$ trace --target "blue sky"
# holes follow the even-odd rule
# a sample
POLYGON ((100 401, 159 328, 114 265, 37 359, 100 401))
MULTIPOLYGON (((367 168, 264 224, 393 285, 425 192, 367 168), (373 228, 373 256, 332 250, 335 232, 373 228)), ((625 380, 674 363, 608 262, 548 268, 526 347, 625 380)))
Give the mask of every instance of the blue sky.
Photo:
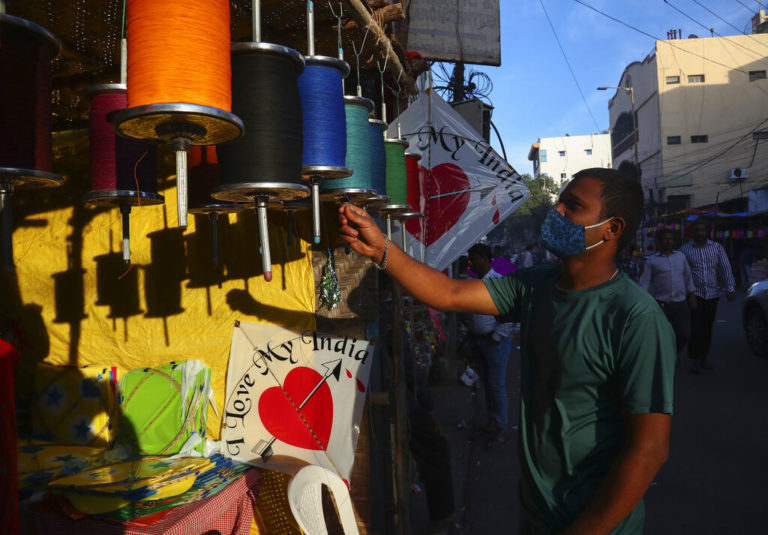
MULTIPOLYGON (((617 86, 621 75, 628 63, 644 59, 654 49, 655 41, 572 0, 542 0, 584 95, 587 105, 582 98, 545 15, 540 0, 501 0, 501 33, 502 67, 470 66, 488 74, 494 85, 490 98, 494 106, 493 121, 502 136, 509 163, 521 174, 533 172, 527 157, 531 144, 541 137, 588 134, 609 129, 608 102, 614 91, 596 91, 597 86, 617 86)), ((583 0, 588 4, 660 39, 665 39, 668 29, 681 29, 684 38, 691 34, 710 36, 709 32, 674 9, 662 0, 583 0)), ((721 35, 735 35, 739 32, 700 6, 705 6, 740 30, 751 32, 751 17, 760 6, 756 0, 698 0, 699 5, 693 0, 668 0, 670 4, 721 35)), ((496 138, 492 135, 493 144, 500 152, 496 138)))

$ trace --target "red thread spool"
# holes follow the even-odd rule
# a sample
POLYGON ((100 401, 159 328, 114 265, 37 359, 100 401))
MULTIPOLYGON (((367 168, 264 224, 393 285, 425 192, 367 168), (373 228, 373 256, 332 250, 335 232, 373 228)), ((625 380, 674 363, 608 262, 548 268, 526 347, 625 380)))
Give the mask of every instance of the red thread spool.
POLYGON ((132 206, 152 205, 164 202, 164 198, 156 192, 156 148, 145 142, 115 136, 112 120, 115 114, 126 108, 127 101, 125 84, 103 84, 89 87, 86 91, 92 97, 89 121, 91 191, 82 197, 85 203, 96 206, 119 206, 122 215, 123 233, 123 260, 125 264, 130 264, 130 226, 129 217, 132 206))
POLYGON ((105 84, 89 87, 86 92, 91 95, 91 107, 89 120, 90 142, 90 166, 91 192, 87 197, 88 202, 102 197, 102 204, 115 205, 125 202, 135 205, 162 202, 163 198, 157 194, 156 158, 156 147, 148 143, 115 135, 112 119, 117 111, 125 109, 127 105, 126 86, 118 84, 105 84))
POLYGON ((213 267, 218 267, 219 263, 218 244, 218 214, 238 213, 244 210, 242 206, 229 202, 217 200, 211 197, 211 191, 219 185, 220 179, 216 146, 194 146, 190 148, 188 159, 189 171, 190 205, 189 212, 195 214, 208 214, 211 224, 211 241, 212 263, 213 267))
POLYGON ((0 126, 0 182, 22 187, 55 187, 63 182, 59 176, 51 173, 51 83, 50 60, 57 56, 61 46, 59 40, 43 27, 24 19, 0 13, 0 126))

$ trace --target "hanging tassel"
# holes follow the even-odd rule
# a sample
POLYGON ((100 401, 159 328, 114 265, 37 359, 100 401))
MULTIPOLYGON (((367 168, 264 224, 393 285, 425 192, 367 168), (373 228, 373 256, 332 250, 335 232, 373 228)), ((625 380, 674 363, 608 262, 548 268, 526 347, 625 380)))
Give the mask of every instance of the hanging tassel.
POLYGON ((321 305, 330 310, 334 309, 341 301, 341 294, 338 279, 335 269, 333 253, 327 248, 328 260, 326 265, 323 269, 323 273, 321 281, 321 293, 320 297, 321 305))

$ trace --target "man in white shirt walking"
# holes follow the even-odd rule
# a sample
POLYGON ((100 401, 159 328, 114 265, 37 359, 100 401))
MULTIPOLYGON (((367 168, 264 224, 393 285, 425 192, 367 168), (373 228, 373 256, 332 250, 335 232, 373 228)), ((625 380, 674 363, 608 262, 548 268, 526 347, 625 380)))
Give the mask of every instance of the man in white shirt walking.
POLYGON ((681 247, 688 261, 694 282, 697 305, 691 314, 691 338, 688 350, 689 357, 694 360, 691 372, 698 373, 702 370, 711 370, 712 366, 708 359, 711 344, 713 324, 716 316, 718 299, 725 293, 729 301, 735 300, 735 282, 729 261, 722 245, 708 239, 709 228, 707 222, 699 219, 693 223, 691 230, 692 240, 681 247))
MULTIPOLYGON (((499 323, 493 315, 471 314, 466 322, 469 329, 473 356, 479 365, 480 375, 484 383, 488 422, 486 430, 490 432, 494 440, 501 441, 508 424, 508 396, 506 386, 507 365, 509 360, 512 346, 508 325, 499 323)), ((491 266, 491 249, 486 245, 477 243, 468 250, 470 266, 480 279, 484 279, 501 277, 491 266)))
POLYGON ((690 336, 690 309, 695 309, 697 305, 694 285, 690 268, 686 258, 682 252, 674 250, 675 234, 671 229, 663 229, 656 234, 658 248, 658 252, 648 257, 643 271, 638 282, 659 304, 673 328, 676 338, 676 347, 678 354, 688 343, 690 336))

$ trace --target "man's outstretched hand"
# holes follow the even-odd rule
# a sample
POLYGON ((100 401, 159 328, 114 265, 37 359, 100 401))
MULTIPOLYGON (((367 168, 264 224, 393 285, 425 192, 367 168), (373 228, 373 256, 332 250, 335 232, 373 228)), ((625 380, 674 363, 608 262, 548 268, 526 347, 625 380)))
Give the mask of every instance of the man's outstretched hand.
POLYGON ((339 208, 340 230, 341 237, 353 249, 360 254, 371 258, 379 264, 383 261, 384 248, 386 239, 370 215, 362 208, 346 203, 339 208))

